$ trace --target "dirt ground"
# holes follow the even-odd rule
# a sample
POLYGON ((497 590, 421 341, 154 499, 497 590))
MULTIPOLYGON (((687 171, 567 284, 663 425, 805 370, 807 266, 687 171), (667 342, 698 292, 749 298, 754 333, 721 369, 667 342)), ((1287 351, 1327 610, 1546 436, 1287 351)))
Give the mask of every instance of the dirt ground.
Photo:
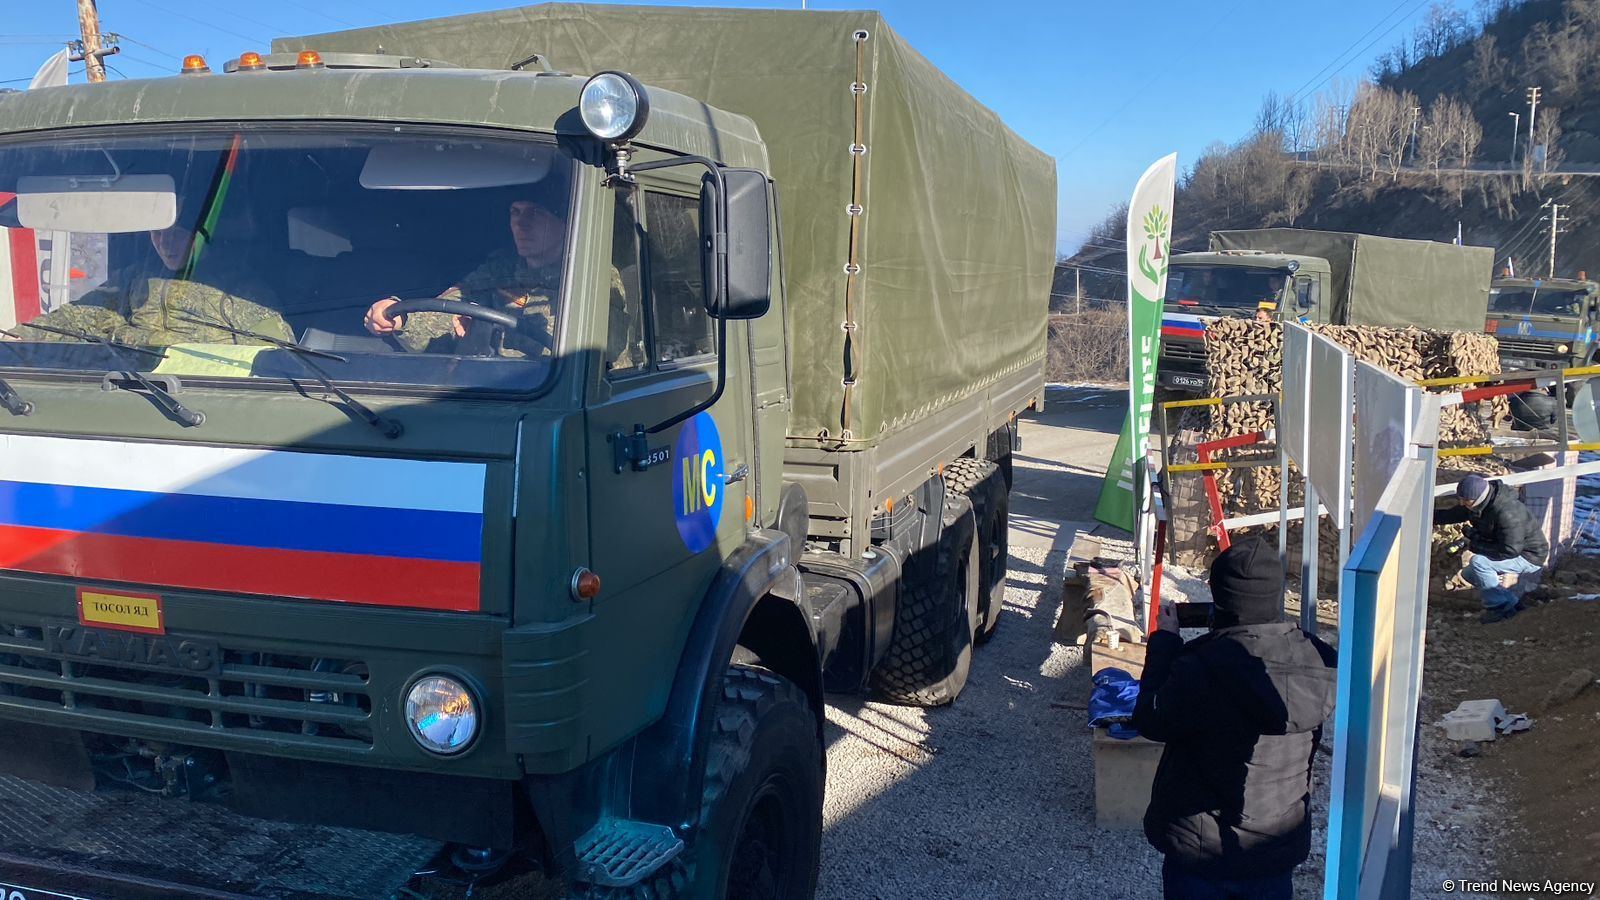
POLYGON ((1600 603, 1569 600, 1573 594, 1600 592, 1600 558, 1568 557, 1529 598, 1544 601, 1508 621, 1486 626, 1479 624, 1480 603, 1471 591, 1434 590, 1430 604, 1422 711, 1424 762, 1488 786, 1493 795, 1478 799, 1499 812, 1501 833, 1494 847, 1482 847, 1484 858, 1498 871, 1462 872, 1459 877, 1507 878, 1519 880, 1595 881, 1600 878, 1600 687, 1593 680, 1575 697, 1547 704, 1552 688, 1579 668, 1600 673, 1600 603), (1533 720, 1532 729, 1480 745, 1476 756, 1466 755, 1433 724, 1464 700, 1498 698, 1508 712, 1528 714, 1533 720))

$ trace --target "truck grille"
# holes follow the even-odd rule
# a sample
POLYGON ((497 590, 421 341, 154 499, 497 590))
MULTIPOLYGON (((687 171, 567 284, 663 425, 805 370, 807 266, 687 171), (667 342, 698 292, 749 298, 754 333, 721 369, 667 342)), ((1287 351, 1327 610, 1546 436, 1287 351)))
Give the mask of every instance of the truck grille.
POLYGON ((220 664, 215 675, 192 675, 173 670, 149 670, 115 664, 74 660, 47 648, 43 626, 0 621, 0 707, 65 712, 73 722, 61 722, 92 731, 115 730, 116 724, 160 726, 164 735, 176 730, 199 736, 231 735, 266 742, 288 741, 331 749, 364 750, 372 746, 370 675, 362 661, 297 656, 220 646, 220 664))
POLYGON ((1206 348, 1203 341, 1174 340, 1170 339, 1162 342, 1160 351, 1162 358, 1176 361, 1197 362, 1203 365, 1207 358, 1206 348))
POLYGON ((1534 339, 1524 339, 1497 337, 1501 355, 1557 357, 1556 348, 1558 343, 1534 339))

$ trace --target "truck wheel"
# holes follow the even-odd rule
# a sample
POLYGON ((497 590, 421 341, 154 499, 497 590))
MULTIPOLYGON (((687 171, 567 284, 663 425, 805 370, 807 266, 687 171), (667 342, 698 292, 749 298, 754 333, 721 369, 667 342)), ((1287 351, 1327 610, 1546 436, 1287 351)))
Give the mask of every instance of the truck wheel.
POLYGON ((824 785, 822 748, 818 738, 816 717, 804 692, 792 682, 761 667, 734 665, 726 671, 708 760, 702 804, 702 826, 694 846, 695 896, 733 900, 808 900, 814 895, 819 871, 824 785))
POLYGON ((722 694, 715 712, 701 804, 701 827, 691 846, 655 874, 626 889, 580 885, 570 896, 574 900, 811 900, 819 872, 824 781, 822 748, 818 736, 816 719, 805 693, 793 682, 759 666, 734 663, 724 673, 722 694))
POLYGON ((946 493, 940 538, 928 552, 936 554, 930 566, 910 566, 903 583, 890 645, 872 678, 875 692, 891 702, 928 707, 950 704, 960 693, 968 677, 974 635, 979 625, 979 572, 981 565, 972 505, 965 495, 953 490, 946 493))
POLYGON ((996 630, 1003 607, 1008 566, 1008 493, 995 463, 985 460, 962 458, 946 466, 944 477, 948 486, 967 495, 973 506, 978 538, 980 562, 979 570, 980 624, 976 637, 980 643, 987 641, 996 630))

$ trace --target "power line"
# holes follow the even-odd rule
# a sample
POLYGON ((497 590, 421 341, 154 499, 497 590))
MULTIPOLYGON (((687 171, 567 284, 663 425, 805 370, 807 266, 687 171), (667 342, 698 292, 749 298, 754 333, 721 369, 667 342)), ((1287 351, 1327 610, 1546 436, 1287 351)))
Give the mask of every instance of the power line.
POLYGON ((1418 11, 1431 0, 1421 0, 1412 10, 1367 44, 1353 57, 1320 81, 1311 89, 1314 93, 1335 76, 1341 72, 1379 41, 1386 37, 1418 11))
POLYGON ((1294 103, 1304 92, 1307 86, 1314 82, 1342 59, 1362 40, 1366 38, 1392 16, 1412 0, 1401 0, 1397 5, 1376 22, 1364 33, 1353 41, 1327 64, 1293 92, 1289 96, 1286 105, 1294 103))
POLYGON ((130 61, 135 62, 157 71, 164 75, 173 74, 174 70, 172 66, 153 62, 138 56, 125 52, 117 54, 130 61))
POLYGON ((1179 59, 1169 61, 1169 65, 1160 67, 1150 78, 1129 94, 1123 102, 1096 125, 1083 135, 1075 145, 1058 158, 1064 159, 1069 157, 1080 149, 1099 131, 1114 119, 1159 80, 1170 78, 1170 72, 1179 64, 1188 61, 1200 47, 1211 49, 1203 40, 1217 29, 1244 5, 1245 0, 1239 0, 1235 5, 1222 15, 1213 19, 1211 27, 1191 44, 1189 52, 1179 59))
POLYGON ((182 57, 129 36, 124 33, 118 32, 117 34, 119 38, 169 58, 175 61, 181 62, 182 57))
POLYGON ((353 28, 360 27, 356 24, 329 14, 308 4, 302 3, 295 0, 279 0, 279 2, 305 10, 321 17, 342 25, 353 28))
POLYGON ((270 43, 270 41, 264 41, 258 36, 245 35, 241 33, 184 13, 166 8, 148 0, 137 0, 135 1, 154 10, 181 18, 219 32, 231 35, 256 44, 270 43))

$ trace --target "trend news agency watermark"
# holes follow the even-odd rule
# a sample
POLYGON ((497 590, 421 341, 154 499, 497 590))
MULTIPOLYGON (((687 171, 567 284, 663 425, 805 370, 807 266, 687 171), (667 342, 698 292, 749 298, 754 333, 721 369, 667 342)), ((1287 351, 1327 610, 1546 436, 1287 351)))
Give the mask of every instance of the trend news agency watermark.
POLYGON ((1513 879, 1492 879, 1486 880, 1455 879, 1442 882, 1442 889, 1447 893, 1489 893, 1571 895, 1587 899, 1595 894, 1596 881, 1576 882, 1550 880, 1538 881, 1521 881, 1513 879))

